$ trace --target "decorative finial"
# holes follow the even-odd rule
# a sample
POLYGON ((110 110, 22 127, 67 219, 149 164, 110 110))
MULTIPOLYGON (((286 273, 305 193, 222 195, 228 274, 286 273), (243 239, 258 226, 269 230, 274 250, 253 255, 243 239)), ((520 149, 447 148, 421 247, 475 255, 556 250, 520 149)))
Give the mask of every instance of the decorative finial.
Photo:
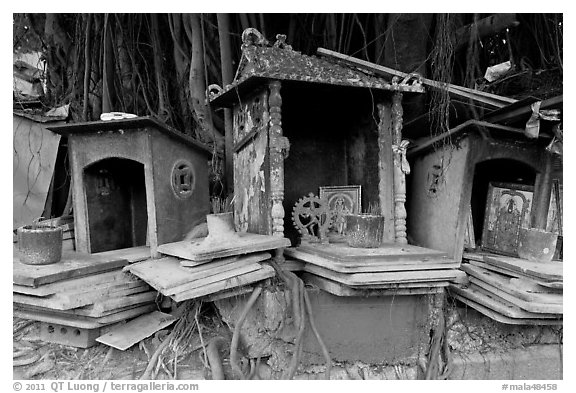
POLYGON ((243 31, 242 36, 242 42, 243 42, 242 46, 243 48, 247 46, 253 45, 264 46, 268 45, 268 41, 266 39, 257 29, 253 28, 248 28, 243 31))
POLYGON ((276 41, 273 46, 277 48, 283 49, 292 50, 292 46, 286 43, 286 38, 288 37, 284 34, 277 34, 276 37, 276 41))

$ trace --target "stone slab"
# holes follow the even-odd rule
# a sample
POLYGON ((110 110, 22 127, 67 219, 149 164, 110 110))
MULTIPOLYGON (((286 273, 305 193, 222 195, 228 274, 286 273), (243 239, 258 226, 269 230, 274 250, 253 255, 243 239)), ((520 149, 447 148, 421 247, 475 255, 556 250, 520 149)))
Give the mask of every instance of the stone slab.
POLYGON ((173 256, 202 264, 217 258, 221 258, 258 252, 271 250, 290 246, 290 242, 287 238, 272 236, 255 234, 251 233, 237 233, 237 238, 233 239, 228 239, 224 242, 218 243, 207 243, 203 241, 207 238, 202 238, 192 241, 182 241, 164 244, 158 247, 158 251, 163 254, 173 256))
POLYGON ((13 257, 13 284, 34 287, 41 285, 69 279, 82 276, 108 271, 120 268, 128 264, 128 261, 113 255, 98 256, 85 253, 73 252, 63 252, 61 261, 57 263, 48 265, 29 265, 21 263, 17 252, 13 257))

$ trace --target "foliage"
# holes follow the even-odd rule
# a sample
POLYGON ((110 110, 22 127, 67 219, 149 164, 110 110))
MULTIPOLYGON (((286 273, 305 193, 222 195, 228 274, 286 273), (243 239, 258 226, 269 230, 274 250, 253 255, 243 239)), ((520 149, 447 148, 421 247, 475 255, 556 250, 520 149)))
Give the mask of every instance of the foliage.
MULTIPOLYGON (((46 105, 59 105, 70 103, 74 120, 96 120, 103 111, 117 111, 156 116, 170 125, 202 141, 217 145, 222 142, 223 122, 221 112, 205 112, 197 104, 205 105, 205 94, 200 87, 215 83, 221 85, 222 78, 217 16, 213 14, 13 14, 13 45, 15 51, 43 50, 48 65, 46 105), (193 63, 193 53, 201 55, 200 61, 193 63), (202 45, 193 51, 194 39, 202 45)), ((517 14, 520 25, 484 38, 472 36, 465 48, 457 52, 453 44, 454 31, 487 15, 485 14, 431 14, 419 18, 411 14, 230 14, 226 31, 231 40, 231 61, 235 70, 241 55, 241 32, 248 27, 256 27, 271 41, 278 32, 287 34, 289 43, 297 50, 312 55, 319 46, 370 61, 394 67, 406 72, 419 71, 443 82, 449 82, 506 93, 505 82, 496 87, 478 84, 487 66, 510 59, 515 63, 514 72, 536 75, 539 70, 556 70, 562 73, 563 20, 561 14, 517 14), (407 59, 406 52, 415 52, 407 59), (421 28, 415 33, 414 26, 421 28)), ((446 114, 449 106, 447 94, 432 98, 433 129, 444 130, 448 127, 446 114)))

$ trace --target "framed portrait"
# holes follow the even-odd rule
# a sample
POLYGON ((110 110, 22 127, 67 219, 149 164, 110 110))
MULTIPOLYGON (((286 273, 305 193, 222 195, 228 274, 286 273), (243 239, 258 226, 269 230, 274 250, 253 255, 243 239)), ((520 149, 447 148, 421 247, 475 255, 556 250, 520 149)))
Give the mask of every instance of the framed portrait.
POLYGON ((489 183, 482 238, 482 249, 506 255, 517 256, 520 228, 530 228, 530 215, 532 206, 533 192, 533 186, 508 183, 494 183, 489 183))
POLYGON ((361 185, 353 185, 351 186, 329 186, 319 187, 319 197, 324 199, 327 201, 332 217, 332 229, 342 235, 345 225, 345 215, 350 213, 357 214, 361 212, 361 185))
POLYGON ((552 190, 549 207, 547 221, 546 231, 551 232, 557 233, 559 235, 563 235, 563 191, 563 185, 559 183, 559 182, 556 178, 553 182, 552 190))
POLYGON ((467 215, 465 231, 464 240, 464 249, 471 250, 476 249, 476 242, 474 230, 473 218, 472 213, 471 206, 469 203, 466 210, 468 211, 467 215))

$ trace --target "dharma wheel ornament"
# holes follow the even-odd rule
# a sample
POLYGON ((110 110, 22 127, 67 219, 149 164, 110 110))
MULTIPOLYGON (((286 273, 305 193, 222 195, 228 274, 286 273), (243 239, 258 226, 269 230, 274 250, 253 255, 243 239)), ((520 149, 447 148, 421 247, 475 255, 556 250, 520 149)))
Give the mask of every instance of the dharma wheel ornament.
POLYGON ((292 220, 295 227, 301 235, 303 240, 314 241, 319 241, 322 243, 328 242, 327 232, 330 227, 332 215, 329 209, 327 201, 316 196, 312 192, 309 195, 301 198, 297 201, 293 209, 292 216, 292 220))

